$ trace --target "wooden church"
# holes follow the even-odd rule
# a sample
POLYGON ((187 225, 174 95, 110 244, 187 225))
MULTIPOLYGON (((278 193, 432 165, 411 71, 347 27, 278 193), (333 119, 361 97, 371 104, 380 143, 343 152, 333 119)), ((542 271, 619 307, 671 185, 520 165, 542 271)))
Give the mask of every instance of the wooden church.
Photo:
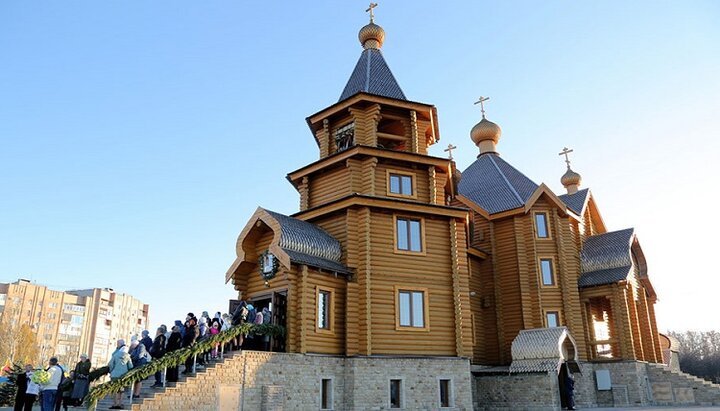
POLYGON ((572 359, 587 362, 627 360, 662 362, 662 355, 654 311, 656 299, 640 244, 633 228, 608 233, 591 191, 580 188, 581 176, 571 170, 569 161, 561 181, 568 192, 560 195, 530 179, 496 152, 502 129, 484 117, 469 133, 480 153, 475 161, 460 172, 452 159, 428 156, 428 147, 439 142, 438 113, 433 105, 407 99, 381 53, 385 31, 372 20, 358 32, 363 51, 338 101, 306 118, 319 153, 318 160, 286 175, 299 194, 299 212, 289 216, 261 208, 252 215, 236 242, 237 257, 225 275, 243 299, 259 307, 272 306, 273 321, 287 328, 287 337, 272 343, 272 351, 363 358, 401 356, 467 359, 473 366, 509 366, 513 361, 513 342, 523 330, 563 328, 574 340, 572 359))

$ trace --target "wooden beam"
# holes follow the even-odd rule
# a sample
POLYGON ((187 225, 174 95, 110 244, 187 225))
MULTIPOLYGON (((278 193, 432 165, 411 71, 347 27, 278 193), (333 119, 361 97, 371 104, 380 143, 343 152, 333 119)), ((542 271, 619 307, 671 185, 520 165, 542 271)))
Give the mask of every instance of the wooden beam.
POLYGON ((293 217, 305 220, 309 220, 353 206, 360 206, 382 208, 391 210, 423 213, 448 217, 462 218, 466 218, 468 210, 460 208, 447 206, 433 205, 406 200, 381 197, 376 197, 357 194, 353 194, 338 200, 324 204, 320 206, 294 214, 293 217))

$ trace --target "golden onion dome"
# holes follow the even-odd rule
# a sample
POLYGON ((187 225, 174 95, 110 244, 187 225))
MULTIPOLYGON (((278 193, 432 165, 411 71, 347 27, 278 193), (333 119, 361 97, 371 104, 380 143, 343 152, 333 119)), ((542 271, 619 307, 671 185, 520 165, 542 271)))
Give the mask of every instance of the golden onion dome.
POLYGON ((358 36, 359 40, 362 45, 365 49, 373 48, 374 49, 379 49, 381 48, 385 38, 385 33, 384 29, 380 26, 371 21, 371 22, 360 29, 358 36))
POLYGON ((581 176, 568 167, 566 172, 561 178, 561 182, 563 186, 567 188, 567 187, 575 185, 575 186, 579 186, 581 182, 581 176))
POLYGON ((501 127, 491 121, 490 121, 483 117, 483 119, 472 128, 471 133, 471 138, 473 142, 477 145, 482 141, 492 140, 496 145, 499 140, 502 133, 501 127))

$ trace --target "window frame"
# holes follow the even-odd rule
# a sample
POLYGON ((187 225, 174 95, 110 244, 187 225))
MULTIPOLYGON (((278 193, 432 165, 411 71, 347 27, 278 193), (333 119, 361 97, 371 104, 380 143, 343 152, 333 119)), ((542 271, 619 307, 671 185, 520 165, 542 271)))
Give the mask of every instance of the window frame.
POLYGON ((393 197, 408 198, 417 199, 417 187, 416 182, 417 178, 416 174, 411 172, 393 169, 387 169, 386 172, 386 190, 387 196, 393 197), (402 177, 410 177, 411 182, 410 183, 411 194, 395 193, 391 192, 391 176, 395 176, 400 176, 400 186, 402 192, 402 177))
POLYGON ((454 383, 453 378, 445 376, 440 376, 437 378, 438 386, 438 409, 446 409, 455 408, 455 404, 454 383), (448 381, 448 405, 443 407, 442 402, 442 385, 443 381, 448 381))
POLYGON ((551 308, 547 309, 543 309, 543 321, 545 328, 555 328, 563 326, 563 322, 561 312, 562 311, 558 308, 551 308), (557 318, 557 326, 555 327, 550 327, 549 325, 548 318, 548 314, 550 314, 552 313, 556 314, 557 318))
POLYGON ((334 304, 335 302, 334 289, 322 286, 315 286, 315 329, 316 333, 335 334, 334 319, 334 304), (320 327, 319 318, 319 301, 321 293, 327 293, 329 301, 326 306, 327 316, 328 328, 320 327))
POLYGON ((402 377, 389 377, 388 380, 388 400, 387 405, 388 403, 388 409, 406 409, 405 392, 405 379, 402 377), (399 407, 392 407, 392 387, 393 381, 399 381, 399 387, 398 392, 399 398, 399 407))
POLYGON ((425 226, 425 220, 421 217, 397 214, 393 216, 393 227, 394 253, 398 254, 417 255, 426 255, 425 226), (407 250, 398 248, 399 233, 398 232, 398 220, 404 220, 410 222, 419 222, 420 236, 419 243, 420 241, 420 251, 415 251, 411 250, 411 245, 410 226, 408 223, 408 239, 407 237, 408 246, 407 250))
POLYGON ((558 288, 558 281, 556 272, 555 261, 554 257, 543 257, 538 257, 538 271, 539 279, 541 287, 546 288, 558 288), (550 266, 552 282, 551 284, 545 284, 544 278, 543 267, 543 261, 550 261, 550 266))
POLYGON ((535 234, 535 238, 539 240, 552 240, 552 237, 549 220, 549 213, 545 211, 539 211, 533 213, 533 225, 535 234), (540 215, 544 216, 545 231, 547 235, 544 237, 540 237, 537 221, 537 217, 540 215))
MULTIPOLYGON (((427 288, 415 287, 408 287, 396 285, 394 288, 395 298, 395 327, 396 331, 414 331, 425 332, 429 331, 429 297, 427 288), (400 303, 400 296, 401 292, 413 293, 420 292, 423 294, 422 302, 423 306, 422 308, 423 316, 423 326, 419 327, 411 325, 400 325, 400 314, 401 310, 400 303)), ((409 308, 411 314, 413 311, 413 301, 411 296, 410 306, 409 308)), ((411 324, 413 323, 411 316, 411 324)))

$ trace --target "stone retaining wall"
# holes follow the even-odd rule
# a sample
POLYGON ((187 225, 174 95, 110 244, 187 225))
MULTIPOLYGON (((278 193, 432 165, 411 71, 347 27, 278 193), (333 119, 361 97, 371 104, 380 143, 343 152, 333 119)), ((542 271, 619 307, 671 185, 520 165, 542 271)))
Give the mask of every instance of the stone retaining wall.
POLYGON ((454 407, 442 409, 472 411, 471 377, 469 360, 458 358, 346 357, 245 351, 214 368, 199 374, 155 397, 133 406, 133 410, 165 410, 190 409, 199 411, 232 410, 263 410, 272 411, 295 410, 320 410, 322 379, 331 380, 334 411, 381 410, 389 408, 389 386, 391 378, 402 380, 403 410, 439 410, 439 379, 451 380, 454 407))

